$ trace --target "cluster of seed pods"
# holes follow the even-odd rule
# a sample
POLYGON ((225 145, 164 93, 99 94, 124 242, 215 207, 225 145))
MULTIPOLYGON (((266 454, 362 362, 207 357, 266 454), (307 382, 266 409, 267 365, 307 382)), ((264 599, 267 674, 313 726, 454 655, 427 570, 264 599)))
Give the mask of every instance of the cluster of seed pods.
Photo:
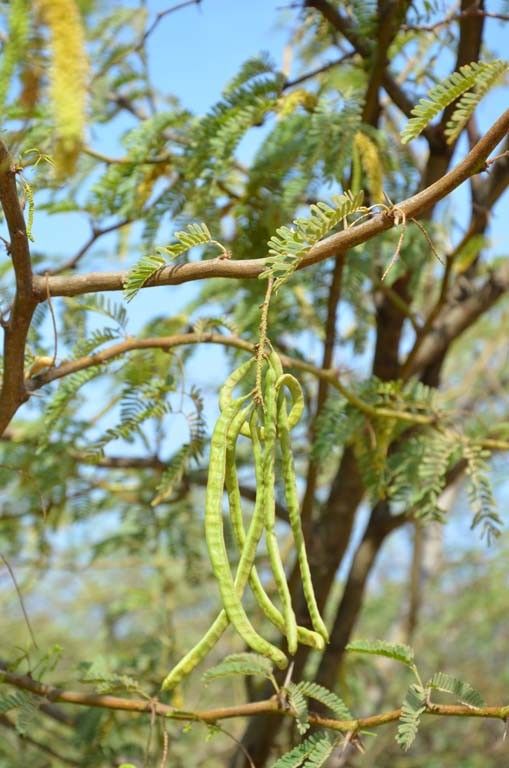
POLYGON ((264 368, 262 382, 263 397, 253 397, 253 393, 235 398, 233 394, 236 386, 249 374, 255 361, 251 359, 235 370, 227 379, 220 392, 220 412, 211 440, 205 511, 205 533, 211 564, 221 594, 222 609, 205 635, 181 660, 163 681, 163 689, 171 690, 200 663, 213 647, 230 623, 252 651, 270 658, 280 669, 288 665, 286 653, 263 637, 253 626, 242 603, 243 594, 248 583, 262 611, 286 638, 288 653, 294 655, 299 643, 322 650, 329 637, 316 602, 302 531, 294 465, 289 432, 300 419, 304 406, 302 389, 296 378, 284 372, 279 357, 271 351, 264 368), (275 531, 275 477, 276 455, 279 446, 285 497, 305 597, 313 629, 298 626, 275 531), (236 465, 236 450, 240 434, 251 439, 256 481, 256 498, 249 526, 245 529, 236 465), (264 533, 269 563, 277 590, 282 610, 276 607, 264 587, 255 566, 256 551, 264 533), (225 543, 223 508, 223 497, 226 489, 231 523, 240 556, 234 576, 225 543))

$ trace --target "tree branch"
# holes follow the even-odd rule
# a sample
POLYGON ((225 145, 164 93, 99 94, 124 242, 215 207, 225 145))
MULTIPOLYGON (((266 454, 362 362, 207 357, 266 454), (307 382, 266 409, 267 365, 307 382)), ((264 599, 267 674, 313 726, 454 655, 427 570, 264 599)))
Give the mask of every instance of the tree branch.
MULTIPOLYGON (((456 167, 425 189, 396 205, 397 209, 409 219, 418 217, 449 194, 471 176, 486 169, 486 161, 489 155, 509 131, 509 108, 501 116, 456 167)), ((266 267, 265 259, 250 259, 239 261, 223 259, 207 260, 162 268, 146 286, 178 285, 186 282, 217 277, 236 279, 256 279, 266 267)), ((313 246, 299 264, 298 269, 306 268, 367 241, 395 226, 395 213, 389 209, 367 221, 330 236, 313 246)), ((47 282, 51 296, 73 296, 93 292, 122 290, 128 272, 123 271, 107 273, 92 273, 76 276, 51 276, 47 282)), ((34 290, 39 302, 46 300, 46 280, 39 276, 34 276, 34 290)))
POLYGON ((16 168, 4 143, 0 140, 0 202, 6 219, 10 240, 8 249, 11 256, 15 275, 15 294, 8 321, 4 325, 4 368, 2 385, 0 393, 0 435, 20 405, 27 400, 29 396, 25 389, 24 378, 24 359, 26 340, 32 317, 38 302, 33 293, 33 279, 31 262, 25 223, 17 191, 16 180, 16 168))
MULTIPOLYGON (((349 19, 344 16, 327 0, 306 0, 304 6, 318 11, 331 25, 335 29, 341 33, 345 38, 363 58, 369 59, 372 51, 369 42, 358 34, 354 26, 349 19)), ((384 70, 381 80, 382 85, 393 102, 406 116, 410 117, 414 104, 403 89, 387 70, 384 70)), ((429 126, 424 129, 423 134, 431 145, 436 142, 434 129, 429 126)))
POLYGON ((351 51, 336 59, 328 62, 293 79, 285 82, 283 86, 283 90, 291 88, 317 76, 334 68, 353 58, 356 54, 356 51, 351 51))
MULTIPOLYGON (((322 369, 328 369, 332 368, 334 350, 336 339, 336 331, 338 308, 341 296, 343 274, 346 254, 343 252, 336 258, 332 272, 332 277, 328 295, 326 324, 322 360, 322 369)), ((315 492, 319 469, 317 462, 311 457, 308 465, 305 489, 301 506, 301 515, 304 526, 304 533, 306 534, 307 524, 311 517, 315 498, 315 492)), ((315 410, 311 432, 311 438, 314 438, 317 420, 327 398, 329 384, 328 380, 319 379, 315 410)), ((298 568, 294 568, 296 578, 298 568)))
POLYGON ((89 250, 95 243, 99 239, 103 236, 130 224, 132 220, 126 217, 125 219, 103 228, 92 226, 92 231, 90 236, 80 249, 66 262, 57 268, 41 270, 40 275, 56 276, 66 271, 75 269, 82 258, 86 255, 89 250))
MULTIPOLYGON (((37 681, 30 677, 9 672, 1 672, 0 678, 8 684, 54 702, 135 713, 144 713, 182 721, 214 723, 220 720, 271 713, 270 714, 295 718, 296 714, 276 695, 268 699, 234 706, 192 711, 182 710, 160 702, 156 698, 132 699, 110 695, 92 694, 84 692, 60 689, 37 681)), ((401 709, 397 709, 367 717, 348 720, 341 720, 324 717, 315 713, 310 713, 309 719, 312 724, 340 732, 355 733, 362 729, 378 727, 399 720, 401 709)), ((477 708, 461 705, 446 705, 429 703, 426 709, 426 714, 459 717, 473 717, 505 720, 509 715, 509 705, 481 707, 477 708)))
MULTIPOLYGON (((105 363, 130 351, 151 348, 168 349, 189 344, 210 343, 242 349, 255 355, 257 346, 236 336, 226 336, 219 333, 208 332, 177 334, 166 337, 153 337, 138 339, 130 338, 104 349, 77 359, 65 362, 28 380, 27 385, 31 391, 36 391, 46 384, 82 370, 105 363)), ((351 404, 369 417, 384 417, 397 418, 412 424, 428 425, 438 420, 436 414, 422 414, 409 411, 374 406, 363 400, 354 392, 349 389, 340 381, 337 370, 320 368, 298 358, 280 355, 281 362, 286 367, 308 372, 332 386, 351 404)))
POLYGON ((455 305, 445 305, 443 310, 439 314, 429 332, 422 340, 415 354, 411 355, 401 371, 402 378, 407 378, 434 364, 444 355, 452 341, 468 328, 504 294, 509 290, 509 264, 504 264, 496 271, 492 273, 482 287, 455 305))

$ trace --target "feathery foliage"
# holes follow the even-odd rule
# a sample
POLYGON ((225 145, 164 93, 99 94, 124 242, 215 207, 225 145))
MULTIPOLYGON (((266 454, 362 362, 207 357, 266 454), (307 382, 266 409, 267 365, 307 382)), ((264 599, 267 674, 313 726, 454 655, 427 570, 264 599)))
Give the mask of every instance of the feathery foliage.
MULTIPOLYGON (((220 726, 180 726, 217 707, 235 717, 247 711, 237 695, 254 699, 270 683, 276 695, 250 711, 278 710, 271 729, 260 729, 248 747, 279 766, 316 768, 351 759, 384 767, 410 764, 392 740, 364 757, 349 752, 371 748, 357 730, 364 714, 372 727, 394 728, 383 714, 406 695, 399 681, 410 672, 414 679, 402 706, 397 741, 406 750, 412 745, 429 702, 425 750, 439 749, 443 764, 464 765, 481 755, 483 768, 495 768, 500 758, 480 717, 506 708, 478 711, 488 676, 490 701, 504 701, 509 680, 504 667, 506 603, 503 536, 487 557, 475 557, 462 528, 468 501, 474 526, 492 540, 502 527, 491 484, 507 450, 505 255, 496 252, 498 217, 490 215, 505 186, 506 146, 489 163, 490 173, 473 176, 474 200, 429 207, 425 236, 407 220, 350 249, 345 259, 329 259, 302 270, 302 259, 329 234, 365 221, 395 200, 393 213, 436 175, 437 152, 442 155, 440 174, 449 170, 440 142, 473 139, 469 118, 484 96, 505 79, 507 61, 472 62, 447 79, 451 61, 498 55, 500 40, 489 31, 504 20, 486 20, 478 7, 458 14, 438 0, 398 5, 398 14, 382 14, 375 0, 300 4, 281 63, 266 54, 248 58, 227 84, 208 82, 211 105, 195 114, 193 93, 185 91, 185 106, 170 91, 174 70, 152 82, 162 52, 181 57, 174 43, 176 12, 182 5, 188 53, 198 62, 202 24, 185 2, 158 13, 155 2, 110 3, 93 0, 0 1, 0 102, 3 107, 2 139, 12 159, 3 180, 15 179, 29 237, 35 232, 38 242, 30 250, 36 293, 23 299, 12 233, 6 232, 0 260, 0 311, 8 344, 1 399, 27 397, 0 442, 2 584, 0 615, 5 636, 0 663, 0 767, 21 768, 71 763, 88 768, 173 764, 191 767, 228 762, 220 726), (222 458, 232 459, 218 440, 231 435, 224 410, 208 456, 205 415, 216 406, 217 387, 244 354, 246 343, 261 352, 260 307, 266 286, 255 280, 209 279, 163 290, 169 301, 151 301, 153 284, 186 278, 186 261, 231 257, 256 260, 275 284, 267 319, 267 348, 285 354, 285 369, 299 379, 304 395, 303 419, 291 429, 292 467, 284 450, 274 450, 274 544, 286 541, 286 521, 303 501, 303 525, 318 604, 325 605, 332 643, 304 659, 305 681, 280 683, 266 657, 241 652, 232 632, 225 631, 213 652, 214 668, 174 689, 170 708, 151 697, 167 666, 187 654, 217 611, 203 526, 209 500, 202 486, 208 463, 218 491, 214 510, 225 575, 243 560, 231 532, 253 536, 262 511, 272 526, 272 507, 244 425, 238 442, 236 531, 222 519, 225 495, 222 458), (352 632, 368 637, 398 637, 405 621, 410 630, 419 607, 415 638, 427 669, 453 668, 458 678, 438 672, 423 686, 410 647, 376 640, 351 642, 348 650, 384 658, 373 664, 352 656, 339 668, 338 659, 352 632), (440 520, 451 528, 438 557, 428 558, 433 529, 414 539, 413 578, 419 573, 427 586, 420 596, 405 582, 409 539, 404 523, 440 520), (15 691, 17 673, 74 692, 82 708, 15 691), (446 696, 471 708, 472 724, 459 740, 442 702, 446 696), (399 135, 414 96, 438 82, 402 133, 406 141, 433 122, 416 154, 399 135), (40 654, 61 636, 65 663, 57 671, 40 654), (126 274, 125 299, 144 294, 134 309, 108 297, 126 274), (156 339, 178 334, 194 343, 162 350, 156 339), (329 736, 310 728, 316 711, 326 710, 329 736), (13 389, 11 362, 25 347, 24 366, 13 389), (467 493, 456 496, 447 522, 451 483, 464 480, 467 493), (348 702, 314 681, 326 672, 348 702), (26 611, 41 652, 33 646, 19 611, 26 611), (106 366, 97 360, 107 344, 118 353, 106 366), (139 717, 113 711, 116 706, 141 709, 139 717), (25 346, 22 324, 30 315, 37 300, 25 346), (132 334, 152 347, 131 350, 132 334), (463 318, 460 337, 448 318, 463 318), (65 376, 77 357, 82 371, 65 376), (380 276, 397 253, 387 281, 380 276), (81 293, 103 283, 109 290, 81 293), (430 260, 430 249, 448 258, 430 260), (286 731, 269 743, 280 724, 286 731)), ((295 632, 284 579, 301 564, 290 539, 275 585, 263 546, 253 553, 259 581, 282 614, 289 647, 295 632)), ((241 602, 256 631, 271 633, 271 613, 250 580, 241 602)), ((228 50, 228 37, 244 32, 233 14, 214 28, 214 49, 228 50)), ((264 480, 273 473, 267 429, 261 435, 264 480)), ((275 387, 295 417, 295 395, 286 378, 275 387)), ((298 604, 299 638, 319 644, 298 604)), ((3 230, 12 229, 3 182, 3 230)), ((284 415, 275 433, 284 449, 284 415)), ((235 392, 250 393, 252 373, 235 392)), ((300 594, 292 576, 291 596, 300 594)))
POLYGON ((335 746, 326 734, 317 733, 307 738, 293 749, 281 757, 274 763, 272 764, 271 768, 301 768, 319 768, 324 765, 330 756, 335 746))
POLYGON ((379 640, 370 641, 366 640, 359 640, 348 643, 346 651, 386 657, 392 659, 408 666, 413 666, 414 662, 414 652, 410 647, 404 644, 392 643, 379 640))
POLYGON ((440 497, 447 484, 447 473, 458 454, 457 440, 447 433, 439 430, 431 429, 408 439, 389 458, 389 495, 402 511, 412 511, 416 518, 424 521, 444 519, 444 512, 439 503, 440 497))
POLYGON ((269 256, 265 259, 266 268, 260 275, 261 279, 272 277, 274 281, 274 291, 278 290, 288 280, 298 267, 301 260, 311 247, 322 239, 341 223, 346 229, 349 225, 347 221, 347 217, 364 210, 363 205, 363 193, 352 194, 348 191, 341 195, 334 195, 332 199, 333 207, 321 201, 310 206, 310 216, 306 218, 300 217, 294 220, 294 227, 279 227, 269 241, 269 256))
POLYGON ((201 224, 191 224, 184 230, 175 233, 176 243, 158 248, 157 253, 142 257, 129 271, 124 286, 124 295, 127 301, 132 300, 143 286, 168 263, 163 255, 168 257, 173 261, 194 247, 214 243, 221 249, 221 253, 225 253, 224 247, 213 239, 205 223, 201 224))
POLYGON ((288 702, 295 715, 297 729, 300 735, 305 734, 310 728, 308 706, 307 698, 302 690, 300 682, 298 685, 291 682, 288 686, 287 692, 288 702))
POLYGON ((93 685, 99 694, 124 691, 125 692, 136 693, 140 693, 140 685, 135 679, 128 675, 118 674, 109 671, 107 661, 102 657, 97 657, 91 662, 82 662, 80 665, 80 681, 88 685, 93 685))
POLYGON ((78 391, 87 383, 103 373, 104 369, 100 366, 94 366, 73 374, 66 378, 61 382, 55 395, 46 408, 44 417, 45 429, 45 442, 49 437, 52 430, 70 402, 74 399, 78 391))
POLYGON ((414 683, 409 688, 402 705, 398 728, 396 736, 396 741, 403 750, 407 751, 412 745, 417 735, 420 724, 420 719, 422 714, 425 710, 426 692, 423 688, 414 683))
POLYGON ((473 688, 470 684, 464 681, 460 680, 442 672, 437 672, 432 677, 427 684, 428 688, 444 692, 451 693, 459 702, 468 706, 477 707, 482 707, 485 703, 480 693, 473 688))
POLYGON ((107 444, 116 440, 120 440, 130 443, 137 437, 143 435, 141 427, 148 421, 153 419, 160 420, 170 411, 170 405, 167 399, 168 393, 174 391, 174 382, 172 376, 164 378, 157 378, 138 386, 128 385, 124 391, 121 402, 120 415, 120 421, 116 426, 108 428, 103 435, 88 448, 90 452, 100 455, 107 444))
POLYGON ((426 98, 420 100, 418 104, 412 110, 413 117, 409 120, 401 133, 401 142, 406 143, 417 137, 434 117, 461 96, 475 87, 475 94, 480 95, 477 100, 474 94, 471 99, 467 99, 459 103, 450 121, 448 137, 451 142, 461 130, 463 118, 465 123, 480 99, 495 83, 508 66, 506 62, 496 60, 491 62, 473 62, 464 65, 430 90, 426 98))
POLYGON ((466 473, 468 478, 467 493, 470 505, 473 512, 472 528, 479 527, 489 543, 500 535, 500 528, 502 521, 497 511, 497 506, 493 494, 489 473, 489 467, 487 460, 491 453, 472 442, 464 441, 463 446, 463 457, 466 462, 466 473))
POLYGON ((256 676, 261 677, 274 682, 273 670, 273 666, 270 660, 265 657, 255 653, 247 653, 241 653, 231 654, 224 659, 217 665, 207 671, 203 676, 204 681, 209 682, 209 681, 231 676, 256 676))
POLYGON ((297 684, 292 683, 289 687, 290 699, 293 703, 303 697, 314 699, 329 709, 334 713, 335 717, 341 720, 347 720, 352 719, 352 715, 341 698, 334 693, 323 686, 312 681, 302 681, 297 684))
POLYGON ((27 0, 12 0, 9 10, 8 29, 2 52, 2 57, 0 61, 0 108, 4 108, 6 103, 14 72, 16 68, 26 54, 26 48, 28 41, 30 22, 29 10, 27 0))
POLYGON ((499 83, 509 68, 509 61, 497 60, 490 63, 490 68, 486 70, 476 82, 473 90, 464 93, 458 102, 444 130, 448 143, 454 142, 466 126, 473 113, 484 96, 495 86, 499 83))
POLYGON ((203 399, 199 390, 193 388, 189 395, 194 405, 194 411, 186 416, 189 428, 189 441, 183 444, 181 448, 172 456, 167 467, 162 476, 156 490, 156 495, 151 502, 151 506, 156 506, 162 502, 168 500, 172 495, 176 486, 180 483, 192 460, 197 461, 201 456, 204 448, 206 435, 206 425, 203 413, 203 399))

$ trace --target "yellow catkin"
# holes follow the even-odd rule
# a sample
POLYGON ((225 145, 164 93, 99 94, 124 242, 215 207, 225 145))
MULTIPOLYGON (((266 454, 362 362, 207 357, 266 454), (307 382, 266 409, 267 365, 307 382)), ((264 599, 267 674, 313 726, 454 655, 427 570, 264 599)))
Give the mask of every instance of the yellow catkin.
POLYGON ((366 179, 373 203, 383 202, 384 198, 383 191, 383 168, 379 152, 375 143, 364 133, 359 131, 355 134, 354 141, 359 153, 366 179))
POLYGON ((85 125, 88 63, 85 47, 85 39, 81 15, 75 0, 36 0, 35 6, 50 31, 50 93, 55 125, 55 163, 59 174, 67 174, 73 171, 82 143, 85 125))

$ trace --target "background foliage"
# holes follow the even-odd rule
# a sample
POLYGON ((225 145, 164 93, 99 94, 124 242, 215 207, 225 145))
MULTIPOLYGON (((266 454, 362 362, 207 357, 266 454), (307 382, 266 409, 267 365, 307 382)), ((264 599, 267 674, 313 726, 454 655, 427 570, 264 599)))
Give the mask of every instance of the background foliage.
MULTIPOLYGON (((314 583, 332 635, 324 654, 298 652, 289 697, 297 720, 264 716, 213 725, 180 722, 104 708, 57 706, 13 685, 0 685, 0 766, 225 766, 262 765, 295 765, 494 768, 508 764, 503 722, 496 720, 422 717, 415 743, 409 749, 420 698, 409 664, 344 649, 360 637, 412 645, 422 681, 436 680, 454 696, 432 691, 436 702, 464 702, 473 686, 489 704, 506 705, 507 535, 504 530, 507 487, 508 413, 506 188, 509 182, 508 138, 453 195, 431 201, 413 222, 398 204, 439 180, 482 139, 507 102, 507 3, 390 2, 309 0, 273 13, 287 36, 283 59, 254 50, 205 113, 155 85, 177 14, 185 14, 190 45, 197 13, 215 14, 212 1, 182 3, 183 8, 93 0, 15 1, 1 4, 0 94, 3 141, 12 157, 28 230, 37 302, 23 295, 17 254, 7 242, 0 264, 3 327, 20 296, 31 309, 29 335, 18 338, 24 394, 12 405, 14 354, 6 340, 0 409, 5 430, 0 444, 1 668, 64 688, 148 699, 156 698, 167 671, 204 632, 219 606, 202 532, 209 439, 217 413, 217 387, 258 340, 259 310, 269 275, 275 278, 268 335, 305 388, 305 420, 292 436, 314 583), (399 707, 406 700, 411 725, 396 738, 394 724, 342 740, 308 725, 308 709, 348 720, 399 707), (377 214, 393 218, 383 232, 301 269, 312 247, 339 231, 351 231, 377 214), (204 264, 200 282, 184 285, 192 268, 204 264), (76 244, 72 232, 85 223, 90 229, 76 244)), ((174 693, 173 705, 190 711, 233 705, 272 694, 271 682, 259 677, 200 676, 229 654, 246 651, 239 639, 226 633, 200 669, 174 693)), ((246 446, 239 473, 246 511, 252 507, 255 472, 246 446)), ((285 563, 299 614, 306 616, 289 546, 285 563)), ((284 551, 288 532, 282 489, 278 489, 278 534, 284 551)), ((249 615, 270 637, 271 629, 248 596, 249 615)), ((4 186, 0 191, 6 224, 10 225, 4 186)))

